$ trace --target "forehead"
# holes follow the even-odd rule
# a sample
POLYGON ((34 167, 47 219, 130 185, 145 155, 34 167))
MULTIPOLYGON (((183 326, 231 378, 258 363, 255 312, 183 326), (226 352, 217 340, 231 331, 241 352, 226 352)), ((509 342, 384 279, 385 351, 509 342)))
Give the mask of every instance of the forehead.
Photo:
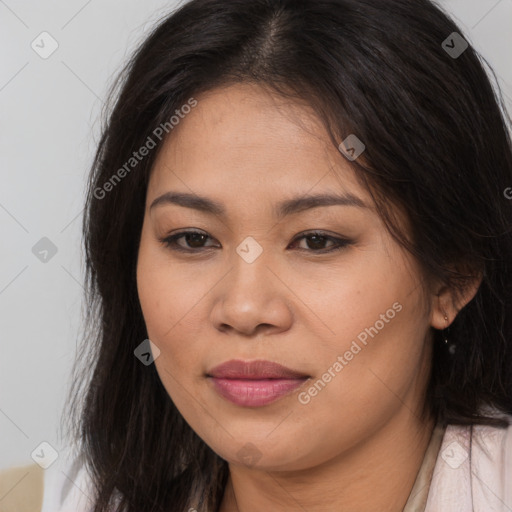
POLYGON ((197 97, 197 106, 184 116, 165 141, 152 170, 148 193, 154 195, 179 186, 180 190, 188 189, 197 193, 207 193, 223 198, 228 189, 252 197, 326 191, 356 193, 361 197, 368 197, 367 192, 361 188, 349 163, 332 143, 324 127, 310 107, 281 97, 253 84, 236 84, 228 87, 214 90, 197 97))

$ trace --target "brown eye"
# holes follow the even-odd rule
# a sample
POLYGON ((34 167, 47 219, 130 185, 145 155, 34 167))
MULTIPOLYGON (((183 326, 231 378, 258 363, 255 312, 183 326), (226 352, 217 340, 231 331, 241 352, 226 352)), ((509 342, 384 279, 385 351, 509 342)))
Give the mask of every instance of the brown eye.
POLYGON ((198 252, 193 250, 195 249, 201 250, 212 246, 205 246, 204 244, 210 237, 205 233, 194 231, 185 231, 160 239, 160 241, 164 246, 178 251, 191 252, 198 252), (184 239, 184 243, 177 243, 180 239, 184 239))
POLYGON ((325 236, 318 235, 312 234, 314 235, 309 235, 302 237, 306 240, 308 247, 308 248, 313 249, 322 250, 320 249, 325 249, 325 244, 329 242, 330 241, 332 242, 329 238, 325 236))
POLYGON ((206 238, 208 238, 207 235, 196 233, 189 233, 184 235, 184 239, 185 239, 187 244, 192 247, 195 248, 202 247, 205 242, 206 238))
POLYGON ((341 249, 352 243, 351 240, 335 237, 318 232, 313 232, 304 234, 294 240, 294 244, 300 240, 306 240, 306 247, 301 247, 298 249, 312 252, 325 253, 341 249), (326 243, 330 243, 331 245, 326 247, 326 243))
MULTIPOLYGON (((164 246, 173 250, 192 253, 198 253, 209 248, 219 246, 211 245, 204 245, 209 239, 212 240, 210 236, 203 232, 193 231, 183 231, 173 235, 159 239, 164 246), (183 243, 178 242, 183 239, 183 243)), ((331 236, 318 231, 304 234, 294 239, 291 246, 296 246, 298 241, 306 240, 306 247, 299 247, 299 250, 314 253, 325 253, 340 250, 354 242, 347 239, 331 236)))

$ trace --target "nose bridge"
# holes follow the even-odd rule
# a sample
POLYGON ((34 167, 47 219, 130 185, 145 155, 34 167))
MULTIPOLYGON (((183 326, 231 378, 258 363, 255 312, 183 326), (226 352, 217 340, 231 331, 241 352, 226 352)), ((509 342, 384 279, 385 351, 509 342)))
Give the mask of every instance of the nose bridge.
POLYGON ((262 292, 269 279, 271 274, 268 268, 269 260, 269 251, 263 249, 263 247, 253 236, 248 236, 237 246, 234 253, 231 258, 233 267, 231 274, 232 285, 236 286, 238 291, 242 291, 241 295, 244 295, 243 291, 246 287, 250 295, 256 298, 255 292, 262 292))
POLYGON ((281 329, 289 327, 292 316, 284 295, 285 291, 268 267, 271 265, 270 252, 264 251, 262 246, 253 239, 245 239, 237 247, 235 253, 231 255, 230 270, 220 289, 212 315, 212 319, 219 329, 229 326, 238 331, 249 335, 261 324, 281 329))

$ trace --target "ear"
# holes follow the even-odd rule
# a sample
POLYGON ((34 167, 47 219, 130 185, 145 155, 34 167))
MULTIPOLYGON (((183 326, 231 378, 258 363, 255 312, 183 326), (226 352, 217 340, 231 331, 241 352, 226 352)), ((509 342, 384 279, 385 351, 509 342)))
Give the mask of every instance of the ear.
POLYGON ((470 277, 467 281, 463 291, 458 293, 452 288, 450 288, 445 285, 439 285, 432 296, 431 315, 431 319, 430 323, 433 328, 441 330, 446 328, 452 323, 459 312, 465 305, 471 301, 476 294, 483 279, 483 275, 480 271, 478 274, 470 277))

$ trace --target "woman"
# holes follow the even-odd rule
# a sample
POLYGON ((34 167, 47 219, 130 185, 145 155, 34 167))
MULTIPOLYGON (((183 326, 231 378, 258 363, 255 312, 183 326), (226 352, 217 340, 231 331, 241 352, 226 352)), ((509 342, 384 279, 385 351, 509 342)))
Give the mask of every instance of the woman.
POLYGON ((506 113, 483 68, 482 61, 447 15, 429 0, 192 0, 160 23, 135 54, 117 88, 90 177, 84 229, 88 283, 88 327, 74 385, 70 429, 82 442, 74 454, 49 470, 43 511, 281 511, 465 511, 512 510, 512 337, 512 203, 505 192, 512 184, 512 154, 506 113))

